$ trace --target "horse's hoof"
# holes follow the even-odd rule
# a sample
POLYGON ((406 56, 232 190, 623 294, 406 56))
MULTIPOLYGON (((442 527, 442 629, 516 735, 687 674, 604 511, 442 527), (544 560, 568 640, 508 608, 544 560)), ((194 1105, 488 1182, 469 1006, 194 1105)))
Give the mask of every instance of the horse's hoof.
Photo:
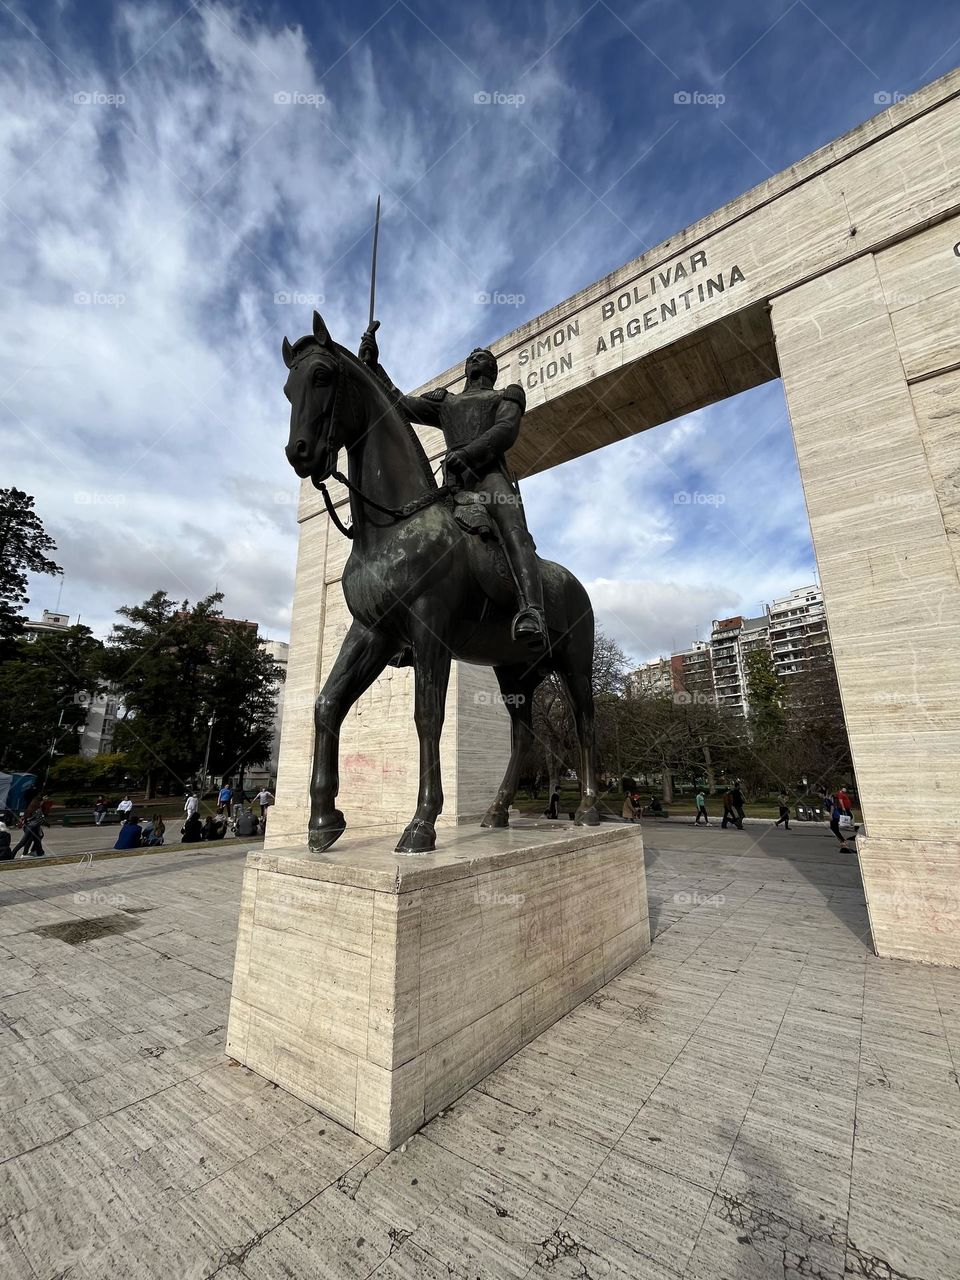
POLYGON ((575 815, 575 825, 599 826, 600 822, 600 815, 595 805, 592 805, 585 809, 579 809, 575 815))
POLYGON ((507 812, 503 810, 492 807, 487 811, 480 824, 483 828, 505 828, 509 827, 509 816, 507 812))
POLYGON ((434 825, 424 820, 413 819, 405 829, 401 836, 395 849, 396 853, 428 853, 434 851, 436 844, 436 835, 434 825))
POLYGON ((341 811, 335 809, 332 813, 324 816, 316 826, 311 825, 308 834, 308 845, 311 850, 321 852, 327 850, 336 842, 343 833, 346 827, 346 821, 341 811))

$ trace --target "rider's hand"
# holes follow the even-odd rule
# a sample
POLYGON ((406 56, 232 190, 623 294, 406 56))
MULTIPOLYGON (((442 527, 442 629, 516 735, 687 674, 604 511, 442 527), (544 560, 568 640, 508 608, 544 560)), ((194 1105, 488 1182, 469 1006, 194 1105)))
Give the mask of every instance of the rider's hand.
POLYGON ((375 335, 380 325, 379 320, 374 320, 365 331, 362 337, 358 352, 359 360, 371 367, 379 363, 379 350, 375 335))
POLYGON ((445 482, 452 487, 461 488, 464 484, 464 473, 468 468, 468 461, 460 450, 451 450, 444 459, 444 470, 445 482))

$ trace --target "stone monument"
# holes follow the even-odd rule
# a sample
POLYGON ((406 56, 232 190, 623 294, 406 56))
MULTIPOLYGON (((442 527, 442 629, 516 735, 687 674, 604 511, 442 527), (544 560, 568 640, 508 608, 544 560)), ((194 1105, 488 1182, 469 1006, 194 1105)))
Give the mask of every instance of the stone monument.
POLYGON ((585 589, 565 568, 538 558, 504 454, 519 436, 526 396, 518 383, 496 390, 497 360, 484 348, 469 353, 461 393, 404 396, 381 369, 372 316, 357 357, 334 341, 316 312, 311 334, 283 347, 291 421, 287 460, 321 492, 336 530, 352 541, 342 586, 353 619, 316 701, 309 826, 297 844, 249 854, 245 872, 227 1043, 227 1053, 383 1148, 391 1149, 644 952, 650 944, 642 837, 635 825, 599 825, 594 754, 593 614, 585 589), (331 852, 347 826, 338 808, 340 728, 351 707, 388 666, 413 668, 420 771, 417 807, 391 854, 381 836, 349 836, 331 852), (479 827, 450 829, 436 854, 436 820, 442 808, 440 738, 452 659, 493 668, 513 732, 503 780, 479 827), (534 691, 548 672, 558 674, 569 696, 579 737, 581 798, 573 822, 509 822, 523 751, 531 740, 534 691), (444 431, 443 483, 437 482, 411 423, 444 431), (325 485, 333 477, 350 494, 351 527, 337 515, 325 485), (347 453, 347 475, 335 470, 341 449, 347 453))

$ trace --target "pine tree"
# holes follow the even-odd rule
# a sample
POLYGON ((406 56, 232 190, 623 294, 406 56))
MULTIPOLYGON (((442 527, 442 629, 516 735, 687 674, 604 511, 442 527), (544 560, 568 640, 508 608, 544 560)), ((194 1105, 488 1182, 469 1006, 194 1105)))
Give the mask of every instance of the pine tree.
POLYGON ((28 573, 56 575, 63 571, 46 553, 56 550, 56 543, 45 531, 41 520, 34 510, 34 499, 23 491, 10 488, 0 490, 0 656, 10 652, 10 642, 23 634, 22 607, 30 602, 26 593, 28 573))

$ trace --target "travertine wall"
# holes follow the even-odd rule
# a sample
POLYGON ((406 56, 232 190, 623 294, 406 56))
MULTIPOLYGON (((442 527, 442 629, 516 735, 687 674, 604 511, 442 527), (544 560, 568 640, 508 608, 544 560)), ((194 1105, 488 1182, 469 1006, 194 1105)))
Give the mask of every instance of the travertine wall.
POLYGON ((227 1044, 228 1054, 385 1149, 391 1149, 645 952, 651 945, 642 837, 639 827, 573 828, 563 823, 513 830, 461 829, 429 860, 392 856, 381 840, 346 838, 324 857, 291 849, 250 854, 244 878, 227 1044))
POLYGON ((960 964, 960 844, 956 802, 960 785, 960 595, 958 536, 960 509, 960 402, 956 364, 960 359, 960 219, 953 218, 878 254, 869 254, 774 300, 772 311, 778 353, 804 487, 867 831, 858 846, 876 948, 882 954, 960 964))

